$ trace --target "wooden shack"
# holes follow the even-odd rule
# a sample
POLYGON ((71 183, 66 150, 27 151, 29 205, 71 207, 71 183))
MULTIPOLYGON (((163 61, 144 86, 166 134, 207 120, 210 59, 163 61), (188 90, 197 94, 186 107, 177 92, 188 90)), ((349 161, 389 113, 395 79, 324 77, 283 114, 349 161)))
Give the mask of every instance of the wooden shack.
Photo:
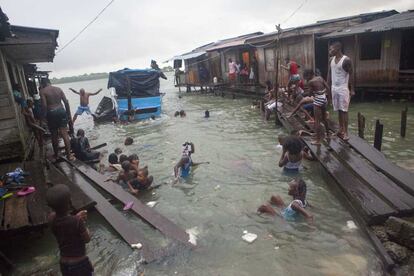
POLYGON ((9 25, 6 29, 2 28, 3 40, 0 40, 0 138, 0 161, 17 158, 21 159, 29 148, 31 137, 21 111, 21 107, 14 99, 12 85, 20 84, 22 96, 25 100, 29 95, 29 93, 24 66, 29 63, 48 62, 52 62, 54 57, 57 44, 58 30, 43 29, 9 25))
POLYGON ((329 40, 338 40, 342 42, 344 53, 350 57, 353 62, 355 70, 355 85, 358 90, 368 92, 413 93, 414 87, 414 11, 409 11, 394 15, 362 24, 343 28, 322 37, 322 39, 329 40))
POLYGON ((250 65, 255 54, 255 48, 245 44, 247 38, 262 34, 260 31, 255 33, 247 34, 221 40, 201 46, 191 51, 175 57, 171 60, 184 60, 185 70, 185 82, 181 85, 201 86, 212 83, 215 76, 220 83, 227 81, 228 69, 228 58, 250 65))
MULTIPOLYGON (((354 26, 380 18, 384 18, 397 13, 395 10, 387 11, 368 13, 352 16, 333 19, 320 21, 313 24, 283 30, 281 33, 275 32, 257 36, 247 39, 246 42, 251 46, 255 46, 257 50, 257 56, 259 71, 259 83, 264 84, 268 79, 275 83, 276 77, 276 72, 278 69, 276 65, 276 46, 278 41, 280 47, 279 52, 280 54, 279 61, 284 63, 286 58, 296 61, 300 65, 302 70, 306 68, 318 69, 322 76, 326 77, 328 65, 328 40, 320 39, 322 36, 338 30, 354 26)), ((288 72, 285 70, 279 70, 279 83, 283 84, 287 84, 288 72)))

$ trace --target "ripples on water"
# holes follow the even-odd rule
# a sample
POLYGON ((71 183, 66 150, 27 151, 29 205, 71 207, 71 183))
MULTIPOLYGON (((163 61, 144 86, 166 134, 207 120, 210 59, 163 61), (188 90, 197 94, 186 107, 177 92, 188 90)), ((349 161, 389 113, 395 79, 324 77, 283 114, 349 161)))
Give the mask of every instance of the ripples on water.
MULTIPOLYGON (((92 145, 108 142, 107 152, 111 152, 118 146, 124 147, 124 154, 138 153, 142 163, 148 165, 156 183, 163 184, 154 194, 148 193, 142 196, 143 201, 157 200, 156 210, 186 229, 197 227, 199 247, 194 251, 180 250, 173 256, 153 264, 142 266, 138 252, 132 252, 108 226, 98 214, 93 214, 88 223, 94 237, 88 247, 88 253, 94 264, 98 275, 133 275, 145 270, 145 275, 223 275, 381 275, 380 262, 374 250, 360 230, 348 231, 345 223, 352 218, 341 202, 332 194, 331 183, 324 182, 322 171, 317 163, 305 162, 306 170, 301 174, 308 185, 308 199, 312 206, 311 211, 315 217, 314 227, 303 222, 289 223, 279 218, 260 217, 255 213, 258 206, 268 200, 272 194, 280 194, 287 203, 291 200, 287 195, 287 183, 290 179, 276 166, 281 153, 276 150, 277 135, 284 133, 284 129, 276 129, 273 122, 264 123, 255 109, 250 109, 250 100, 240 99, 234 100, 211 96, 184 96, 181 100, 170 82, 162 81, 163 92, 167 93, 164 99, 162 117, 155 120, 125 125, 106 124, 94 126, 91 117, 85 115, 79 118, 75 127, 84 127, 92 145), (210 165, 202 165, 195 169, 190 179, 175 186, 171 186, 173 167, 180 156, 181 144, 187 140, 195 143, 194 161, 210 161, 210 165), (253 244, 246 244, 241 238, 244 230, 255 233, 259 236, 253 244), (187 118, 173 118, 174 111, 185 108, 187 118), (133 145, 125 148, 122 141, 128 136, 132 136, 135 141, 133 145), (206 109, 210 110, 210 119, 202 118, 206 109)), ((395 135, 396 120, 384 122, 384 152, 395 160, 409 160, 414 156, 413 148, 407 149, 395 135)), ((38 243, 44 244, 43 248, 27 252, 56 264, 58 260, 56 256, 57 248, 49 232, 38 243)), ((71 101, 72 111, 77 107, 78 98, 66 90, 70 87, 77 89, 82 87, 92 91, 106 86, 106 80, 91 81, 61 85, 71 101)), ((127 214, 131 221, 145 232, 146 236, 159 245, 168 245, 167 241, 160 234, 131 215, 127 214)), ((28 270, 35 265, 29 256, 20 256, 20 265, 28 270)), ((354 108, 362 110, 372 110, 372 104, 360 104, 354 108)), ((90 99, 93 111, 102 95, 90 99)), ((412 117, 410 117, 407 137, 413 136, 412 117)), ((364 111, 371 129, 369 116, 384 112, 364 111)), ((394 106, 384 105, 384 109, 393 110, 394 106)), ((372 139, 372 132, 368 131, 367 138, 372 139)))

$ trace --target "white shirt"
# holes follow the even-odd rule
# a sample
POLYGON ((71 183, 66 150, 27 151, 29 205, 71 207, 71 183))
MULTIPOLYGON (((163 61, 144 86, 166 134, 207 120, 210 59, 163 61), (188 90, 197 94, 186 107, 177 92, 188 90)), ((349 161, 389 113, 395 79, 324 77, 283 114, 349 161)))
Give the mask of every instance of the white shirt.
POLYGON ((348 88, 349 74, 349 73, 344 70, 343 67, 343 63, 346 58, 348 58, 347 56, 343 55, 339 62, 335 64, 335 56, 332 60, 330 65, 331 67, 331 73, 332 87, 339 88, 348 88))
POLYGON ((229 74, 233 74, 236 73, 236 69, 237 70, 235 62, 229 62, 229 74))

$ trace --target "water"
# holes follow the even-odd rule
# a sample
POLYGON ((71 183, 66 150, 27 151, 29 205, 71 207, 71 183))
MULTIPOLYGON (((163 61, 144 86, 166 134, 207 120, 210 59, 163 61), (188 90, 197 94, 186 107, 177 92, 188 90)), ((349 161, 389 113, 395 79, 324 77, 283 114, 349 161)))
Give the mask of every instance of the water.
MULTIPOLYGON (((111 153, 117 146, 123 148, 125 153, 138 153, 142 164, 148 165, 156 183, 163 184, 154 194, 148 193, 141 199, 146 202, 153 200, 159 201, 155 209, 185 229, 195 228, 198 232, 198 248, 192 251, 183 250, 159 262, 143 266, 139 261, 139 254, 131 250, 116 234, 98 214, 90 214, 88 225, 93 235, 87 249, 98 275, 134 275, 144 271, 146 275, 382 275, 380 260, 375 251, 360 230, 351 231, 346 228, 347 221, 352 219, 351 215, 333 193, 317 163, 307 162, 302 176, 308 185, 308 199, 312 206, 309 210, 316 216, 313 227, 303 222, 289 223, 279 218, 259 217, 255 210, 273 194, 280 194, 285 201, 291 200, 287 195, 287 183, 291 178, 283 174, 277 163, 281 155, 276 149, 276 136, 283 133, 284 129, 276 129, 273 123, 264 123, 255 109, 250 109, 250 100, 242 99, 234 100, 211 96, 184 96, 180 99, 171 81, 162 81, 161 88, 166 94, 163 100, 163 116, 156 120, 123 125, 104 124, 95 126, 91 117, 85 115, 78 118, 75 128, 84 128, 93 145, 108 142, 106 150, 111 153), (210 161, 210 165, 202 165, 195 169, 190 179, 175 186, 171 185, 173 167, 180 157, 181 143, 191 140, 195 145, 194 162, 210 161), (242 241, 243 229, 258 234, 258 238, 252 245, 242 241), (173 118, 174 111, 185 108, 187 118, 173 118), (132 146, 124 147, 123 142, 126 136, 132 136, 135 141, 132 146), (210 110, 210 119, 202 118, 206 109, 210 110)), ((403 142, 398 136, 399 112, 405 104, 399 103, 370 104, 353 104, 353 111, 362 111, 367 118, 367 140, 372 140, 372 120, 378 116, 384 124, 384 153, 394 161, 409 166, 414 156, 413 143, 414 128, 412 115, 408 117, 407 137, 403 142)), ((24 245, 24 253, 16 253, 20 273, 31 273, 35 268, 50 267, 57 268, 58 259, 56 245, 51 234, 47 231, 43 237, 29 245, 24 245)), ((60 85, 70 100, 73 112, 78 104, 78 96, 68 91, 69 86, 75 89, 83 88, 91 92, 106 87, 106 79, 60 85)), ((128 214, 129 219, 144 231, 146 237, 151 238, 159 234, 128 214)), ((105 89, 100 95, 91 98, 91 109, 94 111, 102 96, 110 94, 105 89)), ((166 244, 165 240, 155 239, 159 243, 166 244)))

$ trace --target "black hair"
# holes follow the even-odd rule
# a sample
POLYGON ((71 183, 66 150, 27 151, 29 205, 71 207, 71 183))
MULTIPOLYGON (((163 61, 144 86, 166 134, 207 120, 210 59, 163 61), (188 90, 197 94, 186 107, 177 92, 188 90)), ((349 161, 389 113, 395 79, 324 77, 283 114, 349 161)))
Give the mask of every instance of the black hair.
POLYGON ((305 69, 303 73, 303 75, 304 77, 309 76, 314 76, 315 74, 313 70, 314 69, 305 69))
POLYGON ((69 186, 67 186, 63 184, 57 184, 47 190, 46 195, 46 199, 48 206, 52 208, 55 212, 59 214, 63 214, 69 210, 71 201, 70 191, 68 187, 69 186))
POLYGON ((180 114, 179 110, 178 112, 177 110, 174 114, 175 117, 178 117, 180 114))
POLYGON ((78 137, 81 136, 85 135, 85 131, 82 129, 78 129, 76 136, 78 137))
POLYGON ((296 136, 291 135, 287 137, 286 138, 283 145, 283 146, 287 151, 288 153, 296 155, 297 154, 301 153, 303 146, 301 140, 296 136))
POLYGON ((210 113, 209 110, 206 110, 205 113, 205 118, 209 118, 210 117, 210 113))
POLYGON ((41 87, 45 87, 49 85, 50 84, 50 80, 47 78, 42 78, 40 84, 41 82, 41 87))
POLYGON ((128 161, 128 156, 127 156, 123 154, 121 154, 119 158, 119 162, 122 164, 124 161, 128 161))
POLYGON ((307 188, 306 182, 302 179, 301 178, 297 178, 295 179, 298 185, 297 188, 298 193, 301 197, 301 198, 305 199, 306 198, 307 188))
POLYGON ((338 41, 340 40, 334 40, 336 41, 332 41, 330 44, 330 46, 332 46, 337 47, 335 46, 339 47, 339 48, 342 52, 342 42, 338 41))
POLYGON ((124 171, 128 171, 130 168, 131 163, 127 160, 125 162, 124 160, 121 164, 121 166, 124 171))
POLYGON ((186 114, 184 110, 180 110, 179 115, 180 113, 181 118, 182 117, 186 116, 186 114))
POLYGON ((129 137, 128 136, 125 140, 124 144, 126 145, 130 145, 133 144, 133 138, 129 137))
POLYGON ((128 159, 131 163, 133 160, 139 160, 139 158, 137 154, 132 154, 130 155, 129 155, 128 159))
POLYGON ((115 153, 111 153, 108 157, 108 162, 111 164, 117 164, 118 162, 118 157, 115 153))
POLYGON ((116 153, 117 155, 122 153, 122 149, 120 148, 116 148, 114 151, 115 155, 116 153))

